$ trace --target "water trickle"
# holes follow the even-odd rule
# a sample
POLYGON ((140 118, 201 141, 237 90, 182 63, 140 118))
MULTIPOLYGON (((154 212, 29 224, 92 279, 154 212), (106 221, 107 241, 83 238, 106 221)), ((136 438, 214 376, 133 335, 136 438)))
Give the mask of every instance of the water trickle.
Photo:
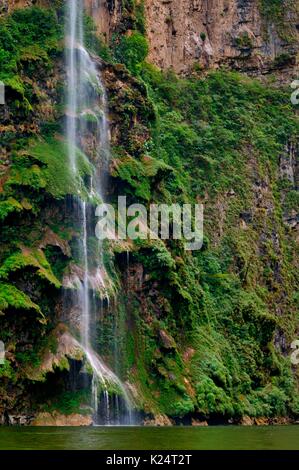
POLYGON ((82 322, 81 327, 82 331, 81 334, 83 342, 84 347, 88 348, 89 344, 89 329, 90 321, 89 314, 90 316, 89 293, 89 287, 88 283, 89 271, 88 263, 87 240, 87 225, 86 206, 86 202, 84 201, 80 204, 82 204, 82 211, 83 219, 82 223, 83 227, 83 249, 84 271, 84 277, 82 287, 82 298, 81 302, 82 308, 82 322))
POLYGON ((104 390, 103 395, 104 393, 104 398, 106 414, 106 419, 108 426, 110 423, 110 408, 109 399, 109 395, 107 391, 108 390, 104 390))
MULTIPOLYGON (((91 336, 92 324, 92 310, 96 304, 95 297, 96 292, 102 292, 101 309, 104 299, 109 305, 109 297, 105 284, 103 257, 102 249, 99 244, 97 250, 89 245, 90 233, 94 232, 93 222, 90 214, 93 200, 103 200, 104 175, 107 168, 110 152, 110 144, 109 125, 107 117, 107 99, 106 92, 99 73, 92 58, 84 46, 83 11, 83 0, 68 0, 67 37, 66 51, 67 87, 66 136, 67 137, 70 168, 78 182, 78 196, 74 199, 73 214, 81 230, 81 236, 78 244, 81 272, 68 281, 68 286, 73 288, 74 304, 79 302, 80 322, 80 345, 93 372, 91 388, 95 424, 100 420, 102 424, 121 424, 120 407, 119 403, 121 398, 127 416, 131 415, 131 401, 123 384, 93 349, 91 336), (86 153, 92 166, 92 174, 88 183, 80 178, 77 157, 79 151, 86 153), (116 400, 117 405, 113 421, 111 405, 116 400), (113 395, 117 399, 111 400, 109 389, 113 389, 113 395), (95 145, 90 145, 91 140, 95 145)), ((126 419, 126 424, 130 424, 130 419, 126 419)), ((104 313, 100 311, 101 319, 104 313)))
POLYGON ((97 411, 98 409, 98 387, 97 378, 95 373, 93 373, 92 382, 92 391, 93 409, 97 411))

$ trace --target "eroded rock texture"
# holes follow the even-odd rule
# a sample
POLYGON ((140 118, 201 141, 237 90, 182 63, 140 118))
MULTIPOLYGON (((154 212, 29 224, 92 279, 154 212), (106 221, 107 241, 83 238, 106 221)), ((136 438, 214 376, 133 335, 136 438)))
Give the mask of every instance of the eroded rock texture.
MULTIPOLYGON (((195 67, 213 68, 226 64, 238 70, 268 72, 275 68, 295 65, 298 48, 298 5, 293 0, 283 0, 278 8, 267 0, 143 0, 150 52, 149 60, 162 69, 172 68, 179 73, 187 73, 195 67)), ((110 41, 113 34, 126 32, 130 34, 131 22, 130 9, 123 0, 85 0, 87 12, 93 15, 98 30, 106 41, 110 41)), ((0 12, 9 12, 13 9, 34 4, 48 6, 48 0, 3 0, 0 5, 0 12)), ((137 0, 136 4, 141 4, 142 0, 137 0)))
MULTIPOLYGON (((291 91, 278 85, 289 85, 296 77, 298 23, 294 1, 271 0, 144 0, 146 31, 137 22, 136 5, 142 6, 141 0, 86 0, 87 12, 93 15, 99 35, 111 47, 103 61, 92 51, 93 60, 106 86, 112 149, 107 201, 126 194, 130 202, 154 203, 203 202, 205 207, 205 242, 202 251, 191 254, 174 240, 156 244, 126 241, 107 250, 107 266, 120 294, 111 302, 103 302, 97 310, 96 348, 109 364, 114 364, 115 336, 124 379, 148 424, 161 426, 181 422, 201 426, 217 422, 265 425, 299 420, 298 370, 289 366, 290 345, 298 335, 298 126, 290 98, 291 91), (142 35, 147 34, 150 52, 147 61, 165 70, 172 68, 184 77, 160 73, 141 59, 130 72, 130 59, 145 41, 142 35), (136 39, 128 54, 130 34, 136 39), (245 73, 230 73, 233 68, 245 73), (121 334, 115 335, 116 323, 121 334)), ((91 389, 91 376, 71 335, 79 326, 79 309, 70 309, 66 291, 73 273, 82 279, 82 268, 76 264, 77 239, 82 235, 72 217, 72 198, 77 192, 63 144, 65 116, 64 95, 66 76, 64 61, 62 0, 0 1, 0 14, 4 24, 13 9, 33 5, 47 7, 16 16, 3 35, 2 79, 7 81, 5 105, 0 107, 1 156, 0 167, 0 214, 1 218, 0 265, 1 294, 0 331, 5 331, 6 363, 0 371, 0 424, 90 425, 90 397, 81 392, 91 389), (12 42, 10 32, 23 37, 12 50, 5 47, 12 42), (49 33, 45 35, 43 29, 39 25, 49 24, 49 33)), ((88 120, 87 156, 93 160, 93 119, 88 120)))
POLYGON ((206 66, 217 66, 223 63, 232 63, 238 68, 264 68, 268 62, 283 53, 293 55, 295 39, 298 35, 296 28, 297 17, 294 5, 288 4, 283 20, 264 14, 259 0, 147 0, 146 5, 146 12, 148 27, 148 35, 150 42, 150 59, 161 68, 173 67, 176 72, 186 72, 196 63, 206 66), (278 23, 282 21, 286 24, 284 34, 281 31, 281 27, 278 23))

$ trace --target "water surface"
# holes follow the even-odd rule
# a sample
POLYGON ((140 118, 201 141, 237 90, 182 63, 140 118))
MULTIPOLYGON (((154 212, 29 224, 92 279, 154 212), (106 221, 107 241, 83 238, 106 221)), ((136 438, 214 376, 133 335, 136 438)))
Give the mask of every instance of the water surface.
POLYGON ((106 427, 74 428, 50 427, 46 428, 22 427, 0 427, 0 450, 117 450, 299 450, 299 426, 277 426, 255 427, 222 426, 202 428, 196 427, 153 428, 149 427, 106 427))

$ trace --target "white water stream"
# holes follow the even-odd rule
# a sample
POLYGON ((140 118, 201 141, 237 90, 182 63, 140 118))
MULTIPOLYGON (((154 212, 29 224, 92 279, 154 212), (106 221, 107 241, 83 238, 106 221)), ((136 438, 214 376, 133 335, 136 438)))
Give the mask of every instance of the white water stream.
MULTIPOLYGON (((80 168, 78 168, 78 149, 84 152, 84 145, 90 136, 87 117, 91 117, 93 121, 93 127, 92 138, 95 150, 95 154, 92 162, 93 172, 88 190, 88 196, 86 201, 86 194, 78 188, 78 195, 76 199, 77 212, 76 216, 82 230, 82 238, 79 242, 79 254, 83 275, 76 278, 77 290, 75 301, 79 302, 81 331, 80 345, 93 372, 92 385, 92 392, 95 423, 102 409, 104 414, 101 418, 101 422, 107 424, 123 424, 119 422, 111 422, 111 406, 117 408, 114 414, 120 421, 119 406, 120 396, 126 409, 126 425, 131 423, 131 403, 125 387, 117 376, 109 368, 93 349, 91 338, 91 306, 97 284, 105 289, 105 283, 101 274, 101 266, 96 267, 96 275, 91 271, 90 262, 98 259, 100 264, 102 257, 100 244, 97 253, 89 253, 88 238, 92 225, 89 208, 93 199, 102 200, 102 188, 103 180, 100 169, 104 167, 109 158, 110 148, 109 128, 107 116, 107 101, 105 89, 99 73, 92 58, 84 46, 84 19, 83 0, 68 0, 67 29, 66 33, 67 103, 66 133, 70 168, 76 178, 80 181, 80 168), (114 389, 114 401, 110 397, 109 389, 114 389)), ((81 187, 85 186, 83 180, 81 187)))

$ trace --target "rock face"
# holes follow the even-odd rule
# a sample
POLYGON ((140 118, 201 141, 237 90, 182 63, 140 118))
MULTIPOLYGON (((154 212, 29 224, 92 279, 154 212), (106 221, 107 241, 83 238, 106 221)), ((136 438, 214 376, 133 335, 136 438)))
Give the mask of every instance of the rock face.
MULTIPOLYGON (((268 0, 144 0, 144 7, 150 51, 148 60, 162 69, 172 68, 175 72, 185 74, 194 68, 195 64, 205 68, 218 67, 223 63, 240 70, 266 73, 277 66, 294 66, 296 61, 295 57, 298 50, 298 6, 289 0, 282 1, 277 11, 273 6, 269 5, 268 0)), ((130 15, 126 17, 125 8, 120 0, 110 0, 105 2, 90 0, 85 0, 88 12, 93 13, 98 29, 108 41, 114 32, 121 33, 131 28, 130 15)))
POLYGON ((118 27, 122 19, 122 4, 121 0, 108 0, 104 1, 100 0, 84 0, 86 7, 88 13, 93 16, 98 30, 101 35, 108 40, 111 36, 112 32, 118 27))
POLYGON ((30 425, 33 419, 33 415, 15 414, 9 414, 8 413, 0 415, 0 425, 13 426, 26 426, 30 425))
POLYGON ((83 353, 79 345, 74 338, 70 335, 65 326, 61 324, 53 331, 52 336, 57 345, 55 353, 47 348, 44 352, 40 365, 38 369, 28 370, 28 375, 33 381, 34 379, 38 380, 44 375, 50 372, 54 372, 56 367, 57 368, 63 369, 64 367, 68 368, 68 359, 72 359, 80 361, 83 357, 83 353))
MULTIPOLYGON (((285 150, 280 157, 280 177, 288 181, 289 187, 292 191, 294 195, 298 191, 299 187, 299 157, 298 159, 299 151, 298 146, 290 142, 286 147, 285 150)), ((287 203, 288 193, 283 194, 284 204, 284 221, 290 228, 294 233, 294 238, 298 244, 299 238, 299 220, 298 205, 291 205, 287 203)))
MULTIPOLYGON (((136 403, 145 388, 147 393, 139 407, 150 417, 143 424, 161 426, 176 424, 171 417, 198 416, 191 421, 193 426, 207 426, 205 418, 193 413, 199 399, 200 411, 211 400, 205 396, 211 390, 216 403, 224 397, 216 411, 221 415, 232 406, 230 379, 233 375, 227 358, 228 338, 236 338, 235 331, 243 332, 246 325, 253 350, 265 355, 265 364, 257 361, 253 372, 250 351, 242 352, 243 335, 233 355, 248 358, 250 375, 263 378, 260 387, 278 373, 273 357, 266 348, 275 329, 275 348, 287 356, 290 339, 285 334, 296 321, 291 319, 283 330, 276 331, 273 316, 291 318, 293 306, 289 301, 295 285, 292 262, 284 263, 293 254, 284 247, 298 236, 299 224, 295 193, 298 189, 298 147, 293 131, 285 131, 284 144, 279 153, 267 154, 264 141, 279 143, 273 133, 278 126, 274 116, 279 112, 280 122, 286 119, 292 129, 290 117, 282 112, 256 83, 247 77, 222 71, 216 74, 198 74, 198 100, 175 104, 170 87, 169 112, 157 115, 144 83, 134 78, 122 64, 106 63, 94 57, 95 66, 100 70, 107 89, 112 148, 116 150, 111 159, 109 197, 125 194, 148 201, 154 191, 164 197, 169 189, 180 188, 187 179, 177 180, 174 173, 186 171, 176 161, 173 168, 160 162, 161 147, 166 161, 171 162, 167 144, 173 139, 182 148, 177 159, 190 165, 190 172, 182 175, 190 181, 214 179, 220 189, 216 197, 207 184, 202 192, 209 212, 211 246, 227 250, 227 239, 232 254, 229 274, 219 274, 218 256, 209 247, 201 262, 213 273, 195 269, 188 256, 167 246, 139 246, 137 251, 131 240, 114 249, 115 265, 121 274, 120 283, 128 329, 128 343, 119 347, 127 356, 130 369, 129 386, 136 403), (182 331, 188 331, 204 313, 211 324, 219 316, 219 322, 205 344, 206 323, 192 344, 182 342, 182 331), (212 297, 216 307, 209 300, 216 281, 225 294, 229 287, 234 297, 234 308, 221 315, 222 304, 216 295, 212 297), (269 297, 267 308, 262 307, 252 294, 259 284, 269 297), (205 348, 211 357, 217 352, 216 369, 211 377, 209 363, 197 355, 205 348), (158 118, 162 123, 162 144, 154 141, 151 130, 158 118), (214 123, 215 116, 207 117, 210 104, 216 105, 222 125, 214 123), (236 121, 248 113, 250 117, 237 131, 230 117, 231 111, 236 121), (280 192, 275 189, 279 178, 288 184, 280 192), (225 315, 236 323, 235 330, 229 330, 225 315), (194 111, 202 108, 200 127, 194 111), (241 280, 238 290, 232 282, 233 276, 241 280), (220 105, 222 98, 226 98, 227 114, 220 105), (202 278, 212 288, 203 292, 202 278), (246 191, 240 191, 239 180, 242 176, 246 191), (265 119, 263 111, 265 101, 270 110, 265 119), (202 90, 211 101, 207 104, 200 94, 202 90), (259 137, 269 118, 270 126, 259 137), (220 144, 211 138, 216 131, 220 144), (215 156, 206 151, 213 145, 215 156), (234 175, 234 167, 239 167, 240 174, 234 175), (276 216, 280 207, 283 221, 276 216), (218 179, 221 172, 228 182, 218 179), (252 124, 256 133, 247 132, 252 124), (235 153, 232 142, 240 146, 235 153), (282 222, 290 229, 287 233, 282 222), (235 159, 232 166, 231 153, 235 159)), ((182 75, 223 65, 254 74, 266 73, 276 70, 279 81, 286 81, 285 73, 290 73, 293 82, 296 47, 296 16, 288 0, 284 1, 283 29, 277 20, 261 14, 261 6, 273 0, 144 0, 150 50, 149 61, 163 69, 171 68, 182 75)), ((78 312, 75 308, 68 312, 64 298, 45 282, 41 283, 35 271, 30 278, 27 271, 16 276, 17 287, 31 296, 46 309, 51 327, 38 324, 31 328, 26 314, 10 323, 12 316, 1 316, 4 326, 12 331, 12 340, 6 351, 11 367, 5 371, 0 390, 0 424, 71 426, 91 425, 91 418, 72 408, 73 414, 39 413, 41 401, 51 403, 54 384, 73 390, 73 373, 77 375, 80 389, 82 353, 67 329, 59 324, 65 322, 78 330, 78 312), (33 349, 38 337, 50 339, 33 349)), ((65 76, 62 58, 57 47, 57 60, 48 71, 42 60, 33 66, 34 73, 28 78, 25 66, 19 69, 20 80, 33 85, 29 98, 34 104, 31 114, 11 105, 16 101, 13 88, 9 90, 7 104, 1 108, 5 118, 1 129, 8 137, 4 152, 3 174, 8 178, 11 161, 10 132, 20 142, 31 134, 39 139, 45 124, 64 120, 58 94, 65 76)), ((26 243, 46 252, 49 259, 66 288, 71 288, 72 275, 82 280, 82 269, 70 264, 72 232, 66 204, 49 192, 42 201, 37 200, 44 218, 28 217, 27 223, 32 229, 32 236, 26 243)), ((136 26, 133 9, 125 9, 124 4, 136 5, 138 1, 105 0, 85 0, 88 12, 93 14, 99 32, 108 43, 114 35, 129 35, 136 26)), ((3 1, 0 5, 0 15, 16 8, 32 5, 51 6, 48 0, 33 1, 3 1)), ((160 106, 167 95, 166 81, 184 91, 187 97, 193 89, 182 85, 186 80, 173 81, 170 75, 155 97, 160 106)), ((111 336, 113 316, 105 305, 101 310, 104 328, 98 344, 106 346, 106 332, 111 336)), ((241 425, 264 425, 270 422, 268 418, 252 418, 246 408, 241 425)), ((279 391, 273 386, 264 389, 266 404, 281 400, 279 391)), ((16 207, 20 210, 33 208, 24 197, 16 207)), ((241 373, 232 384, 237 387, 244 381, 241 373)), ((47 144, 43 152, 53 154, 47 144)), ((35 204, 35 190, 29 194, 35 204)), ((36 169, 43 174, 44 164, 36 169)), ((52 146, 56 154, 61 147, 52 146)), ((56 125, 47 130, 54 133, 56 125)), ((107 342, 106 355, 111 344, 107 342)))
POLYGON ((156 427, 172 426, 173 424, 173 423, 167 416, 163 415, 157 415, 152 419, 147 419, 144 421, 144 425, 147 426, 158 426, 156 427))
MULTIPOLYGON (((268 6, 268 0, 144 0, 144 7, 150 51, 148 60, 162 69, 172 68, 175 72, 184 74, 190 72, 196 65, 205 68, 218 67, 224 63, 239 70, 267 73, 277 66, 295 66, 298 49, 298 31, 297 26, 299 21, 298 6, 290 0, 282 0, 277 12, 273 6, 268 6)), ((121 0, 84 0, 88 14, 92 14, 99 32, 104 40, 108 42, 114 33, 130 32, 132 25, 132 18, 121 0)), ((5 0, 0 8, 0 14, 18 8, 34 4, 45 5, 49 4, 48 0, 5 0)), ((135 3, 140 4, 141 0, 135 3)))
POLYGON ((252 426, 254 424, 254 420, 248 416, 243 416, 241 420, 240 421, 240 425, 245 426, 252 426))
POLYGON ((74 426, 78 427, 83 426, 88 426, 92 425, 92 417, 87 415, 88 416, 77 414, 63 415, 56 412, 51 413, 46 412, 42 413, 39 413, 31 424, 33 426, 74 426))
POLYGON ((36 0, 38 1, 30 0, 4 0, 0 2, 0 14, 3 13, 10 13, 13 9, 20 8, 28 7, 33 5, 44 6, 50 5, 52 3, 48 0, 36 0))
POLYGON ((208 422, 207 421, 203 421, 197 420, 193 418, 192 421, 192 426, 197 427, 206 427, 208 426, 208 422))
MULTIPOLYGON (((146 0, 146 11, 150 49, 150 60, 162 69, 172 67, 177 73, 188 72, 196 62, 205 67, 210 66, 214 67, 226 62, 234 63, 237 68, 244 68, 244 58, 246 58, 246 68, 264 68, 268 62, 283 53, 293 54, 293 47, 285 38, 279 37, 275 23, 262 17, 259 0, 146 0)), ((293 10, 287 15, 286 21, 290 36, 297 37, 296 22, 296 14, 293 10)))

